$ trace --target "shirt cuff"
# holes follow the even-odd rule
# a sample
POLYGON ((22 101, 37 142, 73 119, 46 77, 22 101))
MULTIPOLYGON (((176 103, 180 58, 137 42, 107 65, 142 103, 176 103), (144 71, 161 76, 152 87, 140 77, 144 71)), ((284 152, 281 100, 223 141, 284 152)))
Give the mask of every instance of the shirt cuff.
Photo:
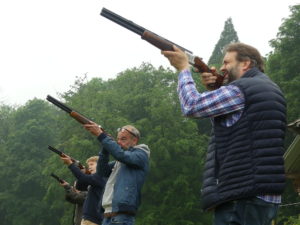
POLYGON ((187 68, 182 70, 181 70, 179 74, 179 75, 183 74, 184 75, 191 74, 191 72, 189 68, 187 68))
POLYGON ((97 138, 101 143, 103 139, 107 137, 108 136, 104 133, 101 133, 97 138))
POLYGON ((191 73, 190 69, 185 69, 181 71, 178 76, 179 80, 182 79, 184 79, 184 77, 188 77, 186 76, 191 77, 192 74, 191 73))
POLYGON ((68 164, 68 168, 71 169, 73 167, 77 167, 76 164, 76 162, 72 162, 69 166, 68 164))

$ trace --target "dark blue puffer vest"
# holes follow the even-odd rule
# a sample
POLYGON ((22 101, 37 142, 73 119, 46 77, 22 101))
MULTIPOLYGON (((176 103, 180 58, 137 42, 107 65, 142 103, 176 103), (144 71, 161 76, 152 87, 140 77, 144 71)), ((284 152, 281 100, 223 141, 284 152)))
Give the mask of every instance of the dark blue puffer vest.
POLYGON ((281 91, 266 75, 260 72, 257 68, 253 68, 245 73, 241 78, 230 84, 238 86, 245 96, 245 107, 241 117, 232 127, 225 127, 221 122, 222 116, 215 118, 212 137, 208 148, 207 159, 203 176, 203 186, 202 191, 203 209, 209 209, 228 201, 261 195, 270 194, 282 194, 285 184, 284 163, 283 159, 284 147, 284 140, 286 124, 286 103, 281 91))

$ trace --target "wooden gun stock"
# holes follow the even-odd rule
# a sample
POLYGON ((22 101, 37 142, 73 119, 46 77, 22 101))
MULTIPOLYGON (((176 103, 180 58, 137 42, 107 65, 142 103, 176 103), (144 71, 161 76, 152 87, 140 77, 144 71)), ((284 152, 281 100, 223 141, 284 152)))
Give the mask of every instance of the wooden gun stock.
POLYGON ((161 50, 166 51, 174 51, 173 46, 174 45, 176 46, 186 53, 189 59, 189 63, 194 67, 197 68, 200 73, 207 72, 212 74, 217 77, 216 83, 208 86, 212 89, 216 89, 223 85, 224 76, 223 75, 211 70, 202 60, 203 59, 197 56, 194 56, 192 52, 154 33, 148 30, 117 14, 105 8, 103 8, 100 14, 108 19, 141 36, 142 39, 148 42, 161 50))
POLYGON ((197 68, 200 73, 205 73, 203 72, 211 73, 215 76, 217 77, 216 82, 213 84, 209 84, 208 86, 212 89, 217 89, 223 85, 224 77, 224 75, 220 74, 215 71, 212 71, 208 66, 208 65, 203 62, 202 59, 196 56, 194 59, 194 67, 197 68))

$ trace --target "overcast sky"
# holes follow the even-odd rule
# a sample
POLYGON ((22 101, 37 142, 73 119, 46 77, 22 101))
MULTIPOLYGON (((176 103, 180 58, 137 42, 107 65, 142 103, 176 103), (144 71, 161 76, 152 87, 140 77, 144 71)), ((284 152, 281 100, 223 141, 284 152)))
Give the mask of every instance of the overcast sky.
POLYGON ((168 61, 160 54, 160 50, 141 40, 139 36, 123 28, 100 15, 101 9, 104 7, 192 51, 196 55, 200 56, 207 62, 217 42, 224 27, 224 22, 231 17, 240 41, 255 46, 264 56, 272 50, 269 45, 269 41, 275 38, 283 19, 290 15, 289 6, 299 4, 300 0, 279 0, 275 1, 253 0, 249 1, 231 0, 211 0, 207 1, 195 0, 94 0, 2 0, 0 4, 0 103, 12 105, 22 105, 34 97, 45 99, 47 94, 55 96, 68 90, 77 77, 83 77, 86 73, 89 80, 94 77, 100 77, 105 80, 116 77, 116 75, 126 69, 140 66, 142 62, 148 62, 157 67, 161 65, 165 67, 170 67, 168 61))

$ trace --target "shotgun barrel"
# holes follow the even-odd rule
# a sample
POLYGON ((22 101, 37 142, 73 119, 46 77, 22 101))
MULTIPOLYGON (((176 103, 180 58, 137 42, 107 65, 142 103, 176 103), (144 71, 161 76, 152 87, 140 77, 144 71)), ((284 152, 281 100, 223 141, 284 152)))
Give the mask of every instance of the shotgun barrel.
POLYGON ((141 36, 142 39, 148 42, 163 51, 174 51, 174 45, 181 49, 181 50, 185 52, 188 57, 189 63, 194 67, 201 73, 207 72, 212 74, 217 77, 216 83, 207 85, 212 89, 216 89, 223 85, 224 75, 216 72, 210 69, 207 64, 205 64, 201 58, 197 56, 194 56, 192 52, 179 45, 172 42, 139 25, 138 25, 131 21, 105 8, 102 8, 100 15, 110 20, 131 31, 141 36))

